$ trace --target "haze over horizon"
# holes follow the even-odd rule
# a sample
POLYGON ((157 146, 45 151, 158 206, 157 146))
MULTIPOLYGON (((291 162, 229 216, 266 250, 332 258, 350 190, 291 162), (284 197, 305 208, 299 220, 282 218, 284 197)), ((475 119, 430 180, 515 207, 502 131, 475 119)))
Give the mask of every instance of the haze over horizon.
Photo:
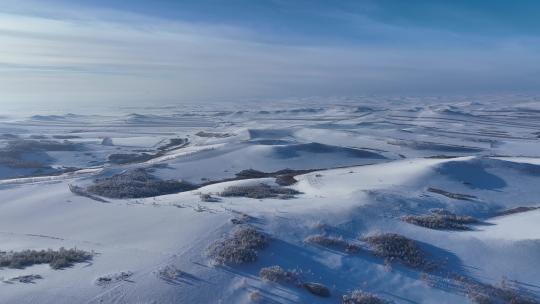
POLYGON ((506 2, 500 1, 256 1, 125 1, 66 1, 62 0, 24 1, 1 0, 0 12, 0 104, 30 105, 61 104, 121 104, 152 103, 157 105, 186 101, 256 99, 321 96, 353 96, 369 94, 394 95, 538 93, 540 85, 540 22, 536 15, 540 5, 537 1, 506 2))

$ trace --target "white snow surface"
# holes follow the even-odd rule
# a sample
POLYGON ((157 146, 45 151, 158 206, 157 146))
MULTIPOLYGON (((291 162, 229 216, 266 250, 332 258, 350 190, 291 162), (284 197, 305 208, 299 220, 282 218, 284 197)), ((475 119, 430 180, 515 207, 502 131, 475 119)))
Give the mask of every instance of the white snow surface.
POLYGON ((45 264, 18 269, 0 268, 0 303, 253 303, 252 294, 259 293, 263 303, 340 303, 342 295, 358 288, 395 303, 471 303, 464 290, 448 283, 450 275, 460 275, 485 284, 510 282, 535 299, 540 300, 540 208, 540 179, 540 115, 537 98, 513 103, 512 95, 504 98, 363 98, 328 101, 266 102, 260 105, 217 104, 154 108, 104 109, 102 113, 1 113, 0 126, 0 252, 74 247, 94 253, 93 260, 57 271, 45 264), (200 188, 196 190, 147 198, 95 200, 72 193, 68 185, 88 186, 94 179, 136 168, 146 168, 157 178, 188 181, 200 188), (243 213, 252 217, 247 223, 269 236, 269 247, 259 250, 256 262, 240 265, 216 266, 207 255, 206 247, 238 227, 229 221, 243 213), (443 272, 430 275, 436 284, 428 284, 425 272, 398 264, 389 265, 371 253, 360 237, 379 232, 394 232, 416 240, 443 272), (302 192, 291 199, 231 197, 219 197, 226 187, 264 184, 275 185, 273 177, 236 180, 235 175, 246 168, 270 173, 285 169, 309 170, 294 176, 298 182, 288 187, 302 192), (433 207, 478 218, 468 231, 435 230, 403 222, 401 216, 428 214, 433 207), (259 277, 260 268, 275 265, 299 271, 303 280, 324 283, 332 292, 329 298, 317 297, 294 285, 266 282, 259 277), (28 150, 26 158, 39 161, 41 168, 16 166, 1 157, 10 153, 10 145, 26 140, 77 144, 77 149, 65 151, 28 150), (361 247, 361 253, 352 254, 304 243, 306 236, 320 233, 340 237, 361 247), (123 164, 109 162, 109 154, 149 154, 150 158, 123 164), (95 279, 124 272, 133 273, 129 278, 99 285, 95 279), (33 283, 8 282, 10 278, 32 274, 43 276, 33 283), (178 269, 178 276, 166 281, 160 273, 165 269, 178 269), (532 207, 527 211, 500 216, 500 212, 520 207, 532 207), (471 196, 467 199, 456 199, 431 190, 471 196), (213 203, 200 200, 201 192, 221 199, 213 203), (186 139, 186 144, 166 146, 170 139, 186 139), (100 145, 104 137, 111 137, 114 146, 100 145))

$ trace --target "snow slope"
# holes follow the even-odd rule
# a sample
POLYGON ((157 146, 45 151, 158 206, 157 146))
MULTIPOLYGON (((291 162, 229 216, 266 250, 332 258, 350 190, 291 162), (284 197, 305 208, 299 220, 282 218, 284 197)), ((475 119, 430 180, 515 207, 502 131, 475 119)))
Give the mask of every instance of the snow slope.
MULTIPOLYGON (((313 102, 311 107, 293 103, 276 103, 256 110, 237 111, 238 106, 218 106, 159 110, 141 109, 124 113, 86 115, 55 113, 0 121, 0 130, 26 140, 37 134, 54 141, 53 135, 74 134, 79 137, 68 140, 82 145, 78 151, 39 151, 53 158, 47 165, 76 167, 73 172, 38 176, 16 167, 0 170, 0 251, 72 247, 95 252, 92 261, 55 271, 47 265, 35 265, 22 269, 0 268, 0 303, 253 303, 255 294, 261 303, 340 303, 341 296, 358 288, 395 303, 471 303, 466 287, 454 278, 463 276, 475 284, 509 284, 535 300, 540 299, 540 276, 536 266, 540 260, 540 210, 500 214, 517 207, 540 207, 540 172, 538 135, 540 114, 522 107, 510 107, 508 102, 452 100, 401 102, 381 99, 376 108, 361 100, 330 104, 313 102), (155 176, 198 183, 213 181, 195 190, 148 198, 95 200, 72 193, 67 185, 88 185, 96 178, 135 168, 149 168, 155 176), (259 251, 257 261, 241 265, 216 266, 206 254, 209 245, 238 227, 230 220, 243 214, 248 214, 247 223, 269 236, 269 246, 259 251), (372 254, 361 237, 379 232, 397 233, 417 241, 438 271, 421 270, 389 262, 372 254), (289 199, 233 197, 220 197, 220 193, 231 186, 275 185, 273 177, 233 180, 235 174, 248 168, 270 173, 284 169, 316 170, 295 176, 297 182, 289 187, 302 193, 289 199), (435 208, 475 218, 479 221, 470 225, 470 230, 434 230, 404 222, 402 216, 428 214, 435 208), (258 277, 261 268, 273 265, 296 270, 304 281, 321 282, 330 289, 331 297, 318 297, 295 285, 267 282, 258 277), (318 234, 339 237, 361 248, 354 254, 303 242, 308 236, 318 234), (152 159, 125 164, 109 163, 108 155, 115 153, 149 153, 152 159), (97 278, 131 272, 129 278, 96 285, 97 278), (8 281, 13 277, 33 274, 43 276, 32 284, 8 281), (172 138, 188 138, 188 145, 158 149, 172 138), (115 146, 101 146, 102 137, 111 137, 115 146), (201 201, 201 193, 220 198, 216 201, 201 201)), ((6 145, 17 138, 8 136, 0 140, 6 145)))

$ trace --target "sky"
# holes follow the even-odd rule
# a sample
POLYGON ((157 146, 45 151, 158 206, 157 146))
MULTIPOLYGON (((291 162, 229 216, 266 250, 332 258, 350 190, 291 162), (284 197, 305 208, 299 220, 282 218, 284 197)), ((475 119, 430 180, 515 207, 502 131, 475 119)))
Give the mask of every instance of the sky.
POLYGON ((366 1, 340 0, 211 0, 176 1, 118 0, 0 0, 0 104, 147 104, 315 97, 379 95, 404 95, 408 96, 516 93, 537 94, 540 89, 540 1, 456 0, 450 1, 392 0, 366 1))

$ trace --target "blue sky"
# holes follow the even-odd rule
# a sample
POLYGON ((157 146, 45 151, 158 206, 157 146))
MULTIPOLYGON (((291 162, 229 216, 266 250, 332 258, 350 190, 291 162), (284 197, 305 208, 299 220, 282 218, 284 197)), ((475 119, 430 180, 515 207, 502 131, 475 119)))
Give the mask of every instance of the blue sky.
POLYGON ((507 93, 538 93, 540 86, 540 1, 418 1, 381 0, 377 1, 269 0, 208 0, 188 1, 142 0, 120 1, 44 0, 38 1, 0 0, 0 102, 33 103, 67 102, 76 103, 141 103, 327 96, 390 95, 453 95, 507 93))

